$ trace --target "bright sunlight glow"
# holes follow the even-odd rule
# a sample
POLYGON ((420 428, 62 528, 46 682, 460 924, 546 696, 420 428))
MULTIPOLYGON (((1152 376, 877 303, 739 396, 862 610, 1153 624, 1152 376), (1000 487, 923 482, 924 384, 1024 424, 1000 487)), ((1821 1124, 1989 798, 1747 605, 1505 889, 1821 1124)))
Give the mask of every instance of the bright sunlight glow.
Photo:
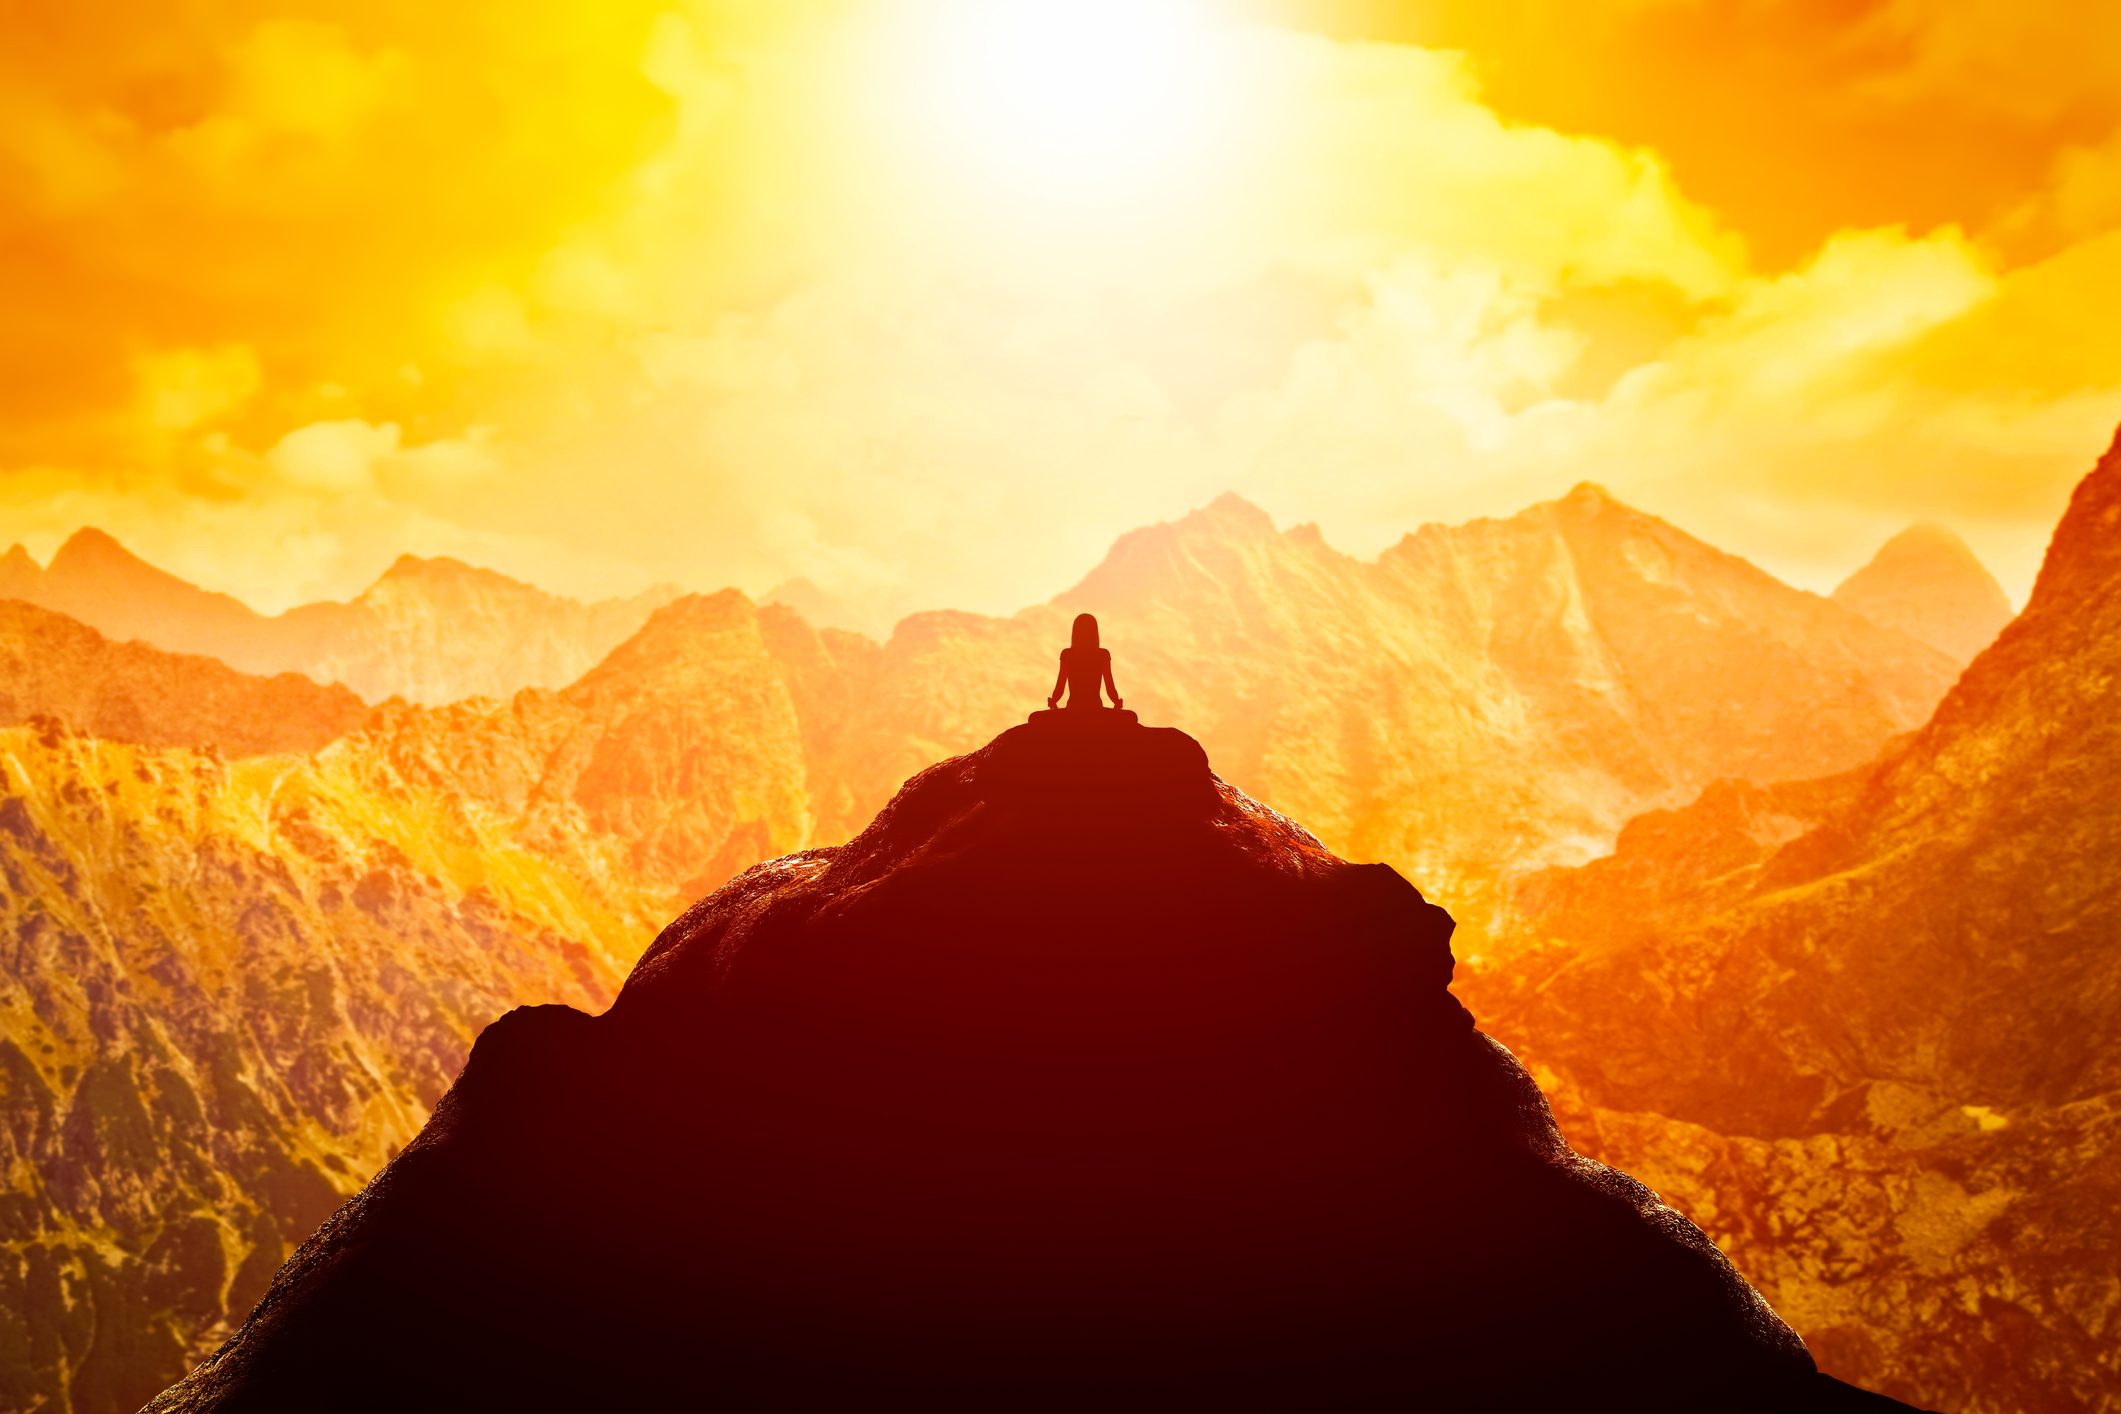
POLYGON ((1183 0, 965 0, 931 9, 926 82, 932 115, 946 128, 944 139, 982 163, 988 178, 1050 201, 1095 201, 1138 190, 1172 171, 1207 135, 1213 120, 1209 78, 1213 38, 1195 5, 1183 0))

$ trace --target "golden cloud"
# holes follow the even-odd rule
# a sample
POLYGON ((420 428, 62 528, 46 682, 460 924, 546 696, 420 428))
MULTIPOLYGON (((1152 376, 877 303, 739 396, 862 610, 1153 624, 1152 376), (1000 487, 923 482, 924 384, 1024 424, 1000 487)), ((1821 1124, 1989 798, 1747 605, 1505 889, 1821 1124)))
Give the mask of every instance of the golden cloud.
MULTIPOLYGON (((903 4, 333 13, 177 34, 161 54, 61 55, 7 100, 35 118, 0 137, 0 161, 29 174, 11 213, 43 268, 0 276, 12 329, 47 355, 0 402, 0 455, 10 512, 37 534, 76 513, 135 539, 177 524, 205 541, 180 557, 218 585, 279 600, 284 564, 213 546, 216 523, 306 536, 309 581, 344 592, 401 549, 462 555, 584 592, 664 578, 762 588, 795 575, 882 607, 1009 608, 1065 585, 1117 531, 1236 489, 1365 553, 1424 519, 1507 511, 1587 476, 1811 584, 1827 583, 1905 520, 1946 515, 2021 587, 2063 490, 2121 414, 2121 347, 2096 312, 2116 276, 2097 145, 2034 174, 2055 249, 2034 264, 1956 226, 1850 227, 1774 267, 1654 149, 1504 117, 1472 55, 1187 16, 1145 36, 1188 75, 1164 91, 1123 44, 1129 8, 1088 6, 1101 29, 962 40, 963 5, 903 4), (1019 94, 1026 55, 1066 60, 1019 94)), ((1848 43, 1932 54, 1898 71, 1946 73, 1959 21, 1898 11, 1848 43)), ((1850 103, 1913 102, 1873 84, 1875 63, 1850 80, 1850 103)), ((1613 32, 1684 18, 1675 5, 1613 21, 1613 32)))

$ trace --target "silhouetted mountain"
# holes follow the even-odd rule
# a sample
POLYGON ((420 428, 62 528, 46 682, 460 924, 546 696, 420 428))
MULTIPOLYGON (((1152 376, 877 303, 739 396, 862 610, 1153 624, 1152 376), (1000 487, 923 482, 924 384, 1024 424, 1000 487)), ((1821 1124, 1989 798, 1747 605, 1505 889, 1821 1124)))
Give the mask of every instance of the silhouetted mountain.
POLYGON ((474 695, 506 696, 525 686, 561 687, 578 677, 679 592, 665 586, 628 599, 586 605, 454 560, 402 557, 373 585, 350 602, 305 604, 278 616, 263 616, 229 596, 203 590, 140 560, 100 530, 85 529, 69 538, 42 572, 18 547, 0 564, 0 598, 20 598, 68 615, 117 640, 138 640, 171 651, 211 656, 248 673, 297 672, 322 682, 343 683, 371 702, 398 695, 415 702, 442 703, 474 695))
POLYGON ((227 756, 314 750, 355 727, 369 710, 344 687, 324 687, 292 673, 264 679, 240 673, 212 659, 166 653, 135 643, 115 644, 68 617, 16 601, 0 600, 0 725, 15 725, 36 716, 52 716, 80 731, 107 739, 156 746, 210 747, 227 756))
MULTIPOLYGON (((1236 498, 1124 538, 1077 594, 1006 620, 945 613, 915 616, 883 645, 726 592, 670 603, 570 687, 422 706, 389 702, 320 754, 234 765, 244 791, 208 811, 109 786, 109 759, 90 748, 40 755, 33 796, 58 832, 95 828, 142 845, 79 856, 67 888, 183 897, 187 850, 226 829, 252 852, 204 913, 148 914, 156 930, 122 951, 100 995, 130 988, 139 1006, 105 1016, 94 1047, 119 1056, 157 1055, 164 1009, 242 1029, 291 965, 250 940, 263 927, 309 958, 338 958, 335 915, 319 901, 288 904, 283 880, 313 877, 277 802, 321 794, 325 832, 365 859, 373 836, 394 842, 407 871, 456 908, 486 889, 502 900, 485 981, 465 994, 419 952, 405 977, 378 963, 350 967, 348 1014, 381 1037, 351 1050, 329 1028, 307 1030, 269 1064, 339 1077, 350 1064, 452 1071, 480 1020, 479 1002, 551 996, 550 968, 574 946, 623 962, 630 928, 786 850, 845 839, 927 762, 974 746, 1044 697, 1069 617, 1087 599, 1106 614, 1130 706, 1209 722, 1209 745, 1306 806, 1342 853, 1381 855, 1465 898, 1522 868, 1599 849, 1626 816, 1735 769, 1806 774, 1871 751, 1951 679, 1950 662, 1589 491, 1509 520, 1423 533, 1374 564, 1336 554, 1308 529, 1284 532, 1236 498), (157 981, 167 953, 228 958, 208 1001, 157 981), (398 991, 431 986, 454 999, 382 1026, 398 991), (1685 647, 1664 660, 1634 615, 1670 615, 1685 647)), ((173 1349, 213 1335, 221 1306, 166 1306, 139 1295, 166 1212, 148 1207, 73 1228, 41 1216, 26 1244, 105 1253, 116 1276, 69 1296, 17 1263, 32 1343, 0 1344, 0 1386, 86 1411, 170 1374, 173 1349), (106 1332, 88 1381, 68 1394, 87 1330, 106 1332)), ((241 750, 299 744, 305 711, 236 747, 224 709, 186 707, 190 667, 139 645, 104 644, 78 661, 62 653, 25 677, 42 705, 94 730, 125 734, 88 708, 167 683, 168 709, 131 729, 150 741, 241 750)), ((409 663, 497 652, 510 582, 454 563, 405 559, 357 605, 310 606, 271 624, 366 616, 334 641, 431 632, 409 663), (412 609, 388 631, 383 603, 401 590, 412 609)), ((255 1142, 263 1152, 312 1156, 312 1132, 347 1154, 380 1154, 419 1121, 431 1093, 403 1088, 376 1113, 297 1108, 255 1142)), ((153 1159, 249 1194, 252 1179, 181 1127, 153 1159)), ((0 968, 0 985, 64 995, 65 953, 20 952, 0 968)), ((83 1129, 124 1095, 85 1087, 86 1070, 42 1083, 83 1129)), ((7 1180, 34 1202, 57 1150, 7 1180)), ((267 690, 230 676, 225 703, 267 690)), ((205 1189, 190 1179, 171 1187, 172 1206, 205 1189)), ((341 1189, 370 1172, 348 1157, 341 1189)), ((183 598, 151 570, 132 578, 183 598)))
POLYGON ((2027 609, 1970 667, 1929 723, 1862 775, 1776 795, 1723 787, 1686 812, 1630 829, 1613 859, 1526 887, 1532 962, 1478 983, 1476 993, 1541 1075, 1554 1078, 1571 1132, 1602 1156, 1638 1168, 1730 1242, 1785 1309, 1803 1314, 1830 1367, 1897 1393, 1980 1409, 2071 1411, 2121 1402, 2121 1355, 2107 1334, 2121 1315, 2111 1256, 2121 1242, 2121 954, 2112 945, 2121 907, 2121 726, 2112 707, 2121 656, 2121 441, 2075 493, 2027 609))
POLYGON ((1113 1399, 1289 1405, 1411 1399, 1457 1409, 1581 1404, 1646 1410, 1847 1408, 1873 1402, 1815 1375, 1804 1348, 1701 1234, 1628 1178, 1570 1154, 1529 1079, 1450 996, 1450 920, 1387 867, 1345 865, 1299 827, 1216 780, 1195 742, 1177 731, 1022 728, 922 773, 848 846, 797 854, 745 874, 666 929, 603 1017, 556 1005, 518 1010, 488 1029, 423 1135, 301 1249, 230 1344, 152 1406, 155 1410, 649 1408, 699 1404, 1067 1406, 1113 1399))
POLYGON ((1887 542, 1873 559, 1834 590, 1834 601, 1874 622, 1936 647, 1963 663, 1989 645, 2012 616, 2011 604, 1996 581, 1960 538, 1940 525, 1914 525, 1887 542))

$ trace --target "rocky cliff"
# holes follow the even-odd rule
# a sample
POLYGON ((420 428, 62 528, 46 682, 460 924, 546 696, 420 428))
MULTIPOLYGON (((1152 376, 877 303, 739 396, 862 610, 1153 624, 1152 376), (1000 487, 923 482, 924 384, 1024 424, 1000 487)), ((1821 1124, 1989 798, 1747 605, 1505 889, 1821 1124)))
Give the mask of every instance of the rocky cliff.
POLYGON ((229 1345, 156 1402, 155 1410, 658 1407, 683 1403, 1073 1406, 1099 1399, 1268 1403, 1411 1399, 1470 1410, 1590 1402, 1642 1410, 1858 1408, 1867 1398, 1816 1375, 1803 1345, 1699 1233, 1633 1180, 1570 1153, 1527 1076, 1451 996, 1450 920, 1386 867, 1343 864, 1302 829, 1214 778, 1198 745, 1174 730, 1030 727, 919 774, 853 842, 765 863, 703 901, 657 938, 605 1015, 553 1005, 516 1011, 489 1029, 422 1136, 303 1246, 229 1345))
POLYGON ((1994 579, 1958 536, 1938 525, 1916 525, 1889 540, 1872 560, 1834 590, 1834 601, 1872 621, 1927 643, 1964 663, 1988 646, 2013 616, 2010 602, 1994 579))
POLYGON ((1522 897, 1538 963, 1480 980, 1475 993, 1539 1073, 1552 1078, 1572 1134, 1600 1155, 1642 1170, 1730 1241, 1784 1309, 1801 1314, 1831 1367, 1894 1391, 1977 1411, 2121 1409, 2121 1366, 2111 1334, 2121 1314, 2110 1253, 2120 1246, 2121 956, 2112 945, 2121 907, 2121 737, 2111 693, 2121 674, 2121 442, 2077 489, 2027 609, 1972 665, 1929 723, 1860 775, 1776 795, 1725 786, 1686 811, 1632 829, 1611 861, 1534 881, 1522 897))

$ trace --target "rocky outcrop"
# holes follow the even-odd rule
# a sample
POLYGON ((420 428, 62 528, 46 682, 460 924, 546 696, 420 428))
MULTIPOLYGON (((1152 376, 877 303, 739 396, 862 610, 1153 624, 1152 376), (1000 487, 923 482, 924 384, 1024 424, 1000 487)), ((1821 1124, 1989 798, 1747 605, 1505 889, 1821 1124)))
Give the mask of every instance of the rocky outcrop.
POLYGON ((1910 527, 1886 543, 1873 559, 1834 590, 1834 601, 1874 622, 1937 648, 1964 663, 1988 646, 2012 617, 2011 605, 2000 586, 1960 538, 1941 526, 1923 524, 1910 527))
POLYGON ((161 652, 137 643, 114 644, 75 620, 16 601, 0 601, 0 725, 16 725, 36 716, 56 717, 76 730, 111 740, 146 745, 210 748, 227 756, 313 751, 356 727, 368 709, 347 688, 322 686, 290 672, 266 680, 240 673, 212 659, 161 652))
POLYGON ((2121 1312, 2112 1277, 2121 1109, 2121 956, 2112 945, 2121 907, 2121 733, 2112 688, 2121 677, 2121 441, 2075 492, 2026 611, 1968 669, 1931 721, 1859 778, 1755 800, 1753 840, 1728 827, 1738 787, 1636 833, 1611 860, 1527 889, 1525 963, 1476 980, 1474 996, 1552 1088, 1572 1134, 1600 1155, 1652 1175, 1674 1200, 1723 1233, 1784 1309, 1820 1313, 1805 1324, 1832 1369, 1895 1392, 1971 1410, 2059 1411, 2121 1407, 2121 1368, 2111 1336, 2121 1312))
POLYGON ((1589 1403, 1642 1410, 1850 1408, 1863 1397, 1817 1377, 1804 1347, 1701 1234, 1638 1184, 1569 1152, 1527 1076, 1451 996, 1450 920, 1387 867, 1344 864, 1301 828, 1215 779, 1199 746, 1175 730, 1015 728, 981 751, 925 770, 851 843, 762 864, 696 906, 657 939, 602 1017, 555 1005, 516 1011, 490 1028, 422 1136, 303 1246, 233 1340, 151 1407, 184 1410, 859 1404, 1079 1406, 1094 1400, 1268 1404, 1416 1399, 1467 1410, 1589 1403))
POLYGON ((245 672, 268 675, 294 672, 325 683, 343 684, 371 703, 395 696, 438 705, 474 695, 505 696, 529 686, 563 687, 584 673, 680 591, 663 586, 630 598, 585 604, 452 559, 402 556, 377 582, 351 601, 305 604, 278 616, 261 615, 230 596, 206 591, 139 559, 102 531, 86 529, 69 538, 42 571, 17 545, 0 564, 0 597, 26 600, 76 619, 117 640, 138 640, 169 651, 210 656, 245 672))

